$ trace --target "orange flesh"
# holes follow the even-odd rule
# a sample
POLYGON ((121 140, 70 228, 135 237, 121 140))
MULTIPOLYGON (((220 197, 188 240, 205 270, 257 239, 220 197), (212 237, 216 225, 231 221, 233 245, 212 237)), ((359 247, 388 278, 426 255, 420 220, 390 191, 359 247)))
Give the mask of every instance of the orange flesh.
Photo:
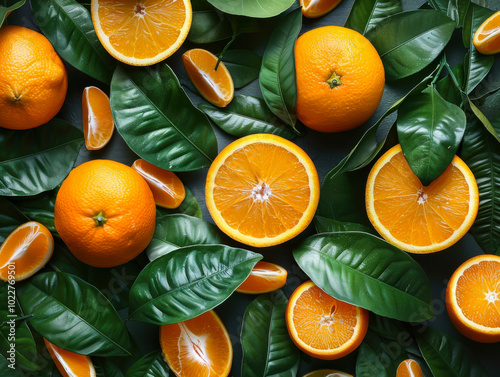
POLYGON ((95 377, 96 373, 90 357, 65 350, 55 345, 44 339, 47 348, 60 373, 65 377, 95 377))
POLYGON ((300 4, 303 8, 302 11, 304 16, 312 18, 317 17, 324 15, 334 9, 342 0, 300 0, 300 4))
POLYGON ((500 51, 500 12, 497 12, 494 16, 486 21, 478 30, 476 38, 481 45, 476 47, 479 51, 484 52, 488 52, 492 53, 500 51))
POLYGON ((235 290, 242 293, 250 293, 257 294, 270 292, 282 288, 286 283, 287 275, 287 271, 281 267, 272 263, 261 261, 259 261, 254 267, 247 279, 235 290))
POLYGON ((419 365, 416 361, 411 359, 407 359, 400 363, 397 370, 396 377, 424 377, 423 373, 419 365))
POLYGON ((82 100, 83 129, 84 133, 86 148, 90 150, 98 150, 105 146, 111 138, 114 130, 114 124, 112 116, 109 98, 103 91, 95 87, 88 87, 84 89, 82 100))

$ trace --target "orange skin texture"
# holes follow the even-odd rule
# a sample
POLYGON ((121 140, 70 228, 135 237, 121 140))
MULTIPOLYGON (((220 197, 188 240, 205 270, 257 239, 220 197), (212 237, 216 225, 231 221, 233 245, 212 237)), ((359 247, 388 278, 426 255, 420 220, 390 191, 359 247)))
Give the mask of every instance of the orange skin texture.
POLYGON ((106 160, 93 160, 80 165, 72 171, 63 183, 58 193, 55 204, 55 225, 59 234, 75 257, 87 264, 97 267, 113 267, 126 263, 141 253, 151 241, 155 229, 156 209, 152 193, 144 179, 130 167, 114 161, 106 160), (99 226, 97 217, 101 214, 105 222, 99 226))
POLYGON ((65 100, 68 84, 67 72, 63 63, 46 37, 39 33, 28 28, 17 26, 3 26, 0 30, 0 111, 2 115, 0 119, 0 127, 19 130, 34 128, 48 122, 59 112, 65 100))
POLYGON ((385 74, 382 62, 377 52, 371 43, 363 36, 354 30, 337 26, 325 26, 308 31, 298 38, 295 47, 295 54, 297 86, 297 99, 296 110, 298 119, 308 127, 321 132, 339 132, 349 130, 359 126, 371 117, 379 105, 384 90, 385 74), (334 73, 340 76, 341 84, 332 88, 328 81, 334 73))

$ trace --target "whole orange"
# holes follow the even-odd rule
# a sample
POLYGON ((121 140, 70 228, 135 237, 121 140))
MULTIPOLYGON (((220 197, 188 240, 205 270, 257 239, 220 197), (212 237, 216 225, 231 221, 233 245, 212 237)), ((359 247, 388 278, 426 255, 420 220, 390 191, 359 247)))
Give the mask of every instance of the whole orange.
POLYGON ((299 37, 295 46, 295 56, 297 87, 298 94, 296 108, 298 119, 308 127, 321 132, 337 132, 349 130, 361 125, 374 113, 380 102, 384 90, 385 76, 383 65, 378 53, 370 42, 363 36, 354 30, 337 26, 325 26, 308 31, 299 37))
POLYGON ((0 127, 19 130, 34 128, 48 122, 59 112, 65 100, 68 83, 67 71, 63 63, 46 37, 39 33, 28 28, 17 26, 3 26, 0 30, 0 114, 0 127))
POLYGON ((127 262, 134 258, 144 250, 151 240, 155 229, 156 209, 152 193, 144 179, 133 169, 123 164, 108 160, 94 160, 85 163, 72 170, 61 186, 55 202, 55 226, 59 234, 75 257, 87 264, 97 267, 113 267, 127 262))

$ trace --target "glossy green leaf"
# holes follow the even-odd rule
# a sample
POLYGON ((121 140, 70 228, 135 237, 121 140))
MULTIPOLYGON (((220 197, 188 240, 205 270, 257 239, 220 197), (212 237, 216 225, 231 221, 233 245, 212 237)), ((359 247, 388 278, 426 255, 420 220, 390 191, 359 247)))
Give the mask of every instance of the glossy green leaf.
POLYGON ((9 130, 0 128, 0 196, 31 196, 53 189, 61 183, 73 167, 81 147, 84 141, 82 132, 70 124, 60 119, 53 119, 49 123, 33 129, 24 131, 9 130))
POLYGON ((198 202, 195 197, 187 186, 183 186, 185 187, 186 194, 185 198, 179 207, 172 209, 168 209, 160 207, 157 207, 157 212, 163 215, 171 214, 180 213, 195 217, 202 218, 202 212, 198 202))
POLYGON ((269 294, 260 295, 249 304, 244 314, 241 335, 241 341, 243 352, 241 377, 296 377, 299 365, 300 354, 290 338, 287 328, 285 318, 287 299, 282 291, 278 290, 269 294))
POLYGON ((25 4, 26 0, 14 1, 16 0, 5 0, 0 3, 0 27, 2 26, 5 20, 10 13, 15 10, 19 8, 25 4))
POLYGON ((364 225, 350 222, 344 222, 316 215, 314 218, 315 227, 318 233, 331 232, 336 232, 357 231, 369 233, 373 233, 372 229, 364 225))
POLYGON ((452 103, 460 107, 463 105, 464 98, 462 90, 463 85, 464 81, 464 74, 463 63, 458 63, 452 70, 452 74, 449 74, 440 80, 436 84, 436 88, 444 100, 452 103), (452 75, 453 74, 456 83, 455 85, 452 75))
POLYGON ((2 370, 2 377, 21 377, 20 373, 19 373, 18 369, 15 368, 15 364, 13 364, 4 357, 4 354, 0 354, 0 370, 2 370))
POLYGON ((202 44, 215 42, 232 37, 232 31, 230 22, 224 16, 222 13, 214 9, 205 9, 203 10, 193 11, 193 16, 190 30, 187 38, 189 42, 202 44))
POLYGON ((484 101, 481 101, 480 109, 481 111, 487 119, 491 120, 491 125, 496 132, 498 136, 500 133, 500 91, 498 91, 487 97, 484 101))
POLYGON ((252 51, 234 49, 236 50, 229 50, 224 53, 222 60, 229 71, 232 77, 235 88, 241 88, 258 78, 262 61, 262 57, 258 54, 252 51))
POLYGON ((166 170, 177 171, 189 171, 196 170, 209 166, 217 154, 217 142, 212 128, 209 121, 203 113, 194 107, 189 98, 180 86, 178 79, 168 65, 163 63, 153 67, 143 68, 135 68, 119 66, 113 76, 111 87, 111 106, 114 120, 118 131, 130 148, 142 158, 147 161, 166 170))
POLYGON ((5 198, 0 197, 0 243, 16 228, 29 220, 17 207, 5 198))
POLYGON ((431 5, 431 7, 437 10, 439 10, 445 13, 447 13, 448 5, 449 0, 428 0, 429 5, 431 5))
POLYGON ((359 347, 358 357, 356 363, 356 376, 361 377, 371 377, 375 376, 380 377, 393 377, 388 374, 384 363, 381 362, 375 350, 367 342, 363 342, 359 347))
POLYGON ((93 358, 93 362, 95 369, 96 373, 96 377, 122 377, 124 376, 122 372, 117 365, 108 359, 102 358, 93 358))
MULTIPOLYGON (((500 138, 499 134, 500 128, 500 119, 492 118, 496 120, 495 126, 491 123, 484 113, 469 99, 468 102, 470 108, 472 112, 476 117, 483 125, 488 132, 500 143, 500 138)), ((494 96, 497 97, 499 96, 494 96)))
POLYGON ((353 29, 364 35, 372 28, 378 24, 384 18, 402 11, 402 4, 401 0, 355 0, 346 22, 345 27, 353 29))
POLYGON ((478 100, 483 99, 493 94, 500 89, 500 59, 496 59, 494 64, 489 72, 485 77, 476 87, 470 94, 469 97, 473 100, 478 100))
POLYGON ((61 240, 55 239, 54 248, 54 252, 47 265, 50 268, 54 271, 59 272, 63 272, 71 274, 81 278, 86 281, 88 277, 88 271, 91 267, 80 261, 75 257, 67 247, 61 240))
POLYGON ((125 377, 134 377, 138 376, 145 377, 170 377, 170 370, 167 365, 160 350, 156 350, 144 356, 130 367, 126 372, 125 377))
POLYGON ((447 16, 454 20, 456 23, 457 27, 462 26, 471 2, 471 0, 449 0, 447 10, 447 16))
POLYGON ((37 195, 36 197, 17 200, 14 203, 21 212, 31 220, 39 222, 47 227, 52 234, 58 234, 54 224, 54 209, 57 192, 58 191, 54 190, 37 195))
POLYGON ((430 304, 432 297, 429 279, 420 265, 404 252, 383 240, 369 234, 360 232, 344 232, 342 233, 324 233, 307 238, 293 252, 294 258, 303 271, 309 276, 314 283, 327 293, 338 299, 364 308, 382 316, 412 322, 422 321, 431 318, 433 314, 433 310, 430 304))
POLYGON ((263 256, 246 250, 234 248, 223 245, 197 245, 177 249, 151 262, 139 275, 131 290, 130 297, 130 319, 153 323, 161 325, 175 323, 193 318, 215 307, 227 299, 240 284, 246 279, 253 267, 263 256))
POLYGON ((489 9, 495 11, 500 11, 500 3, 496 0, 471 0, 471 2, 489 9))
POLYGON ((294 0, 275 0, 271 1, 253 0, 227 1, 228 0, 208 0, 208 2, 218 9, 225 13, 255 18, 267 18, 275 16, 285 11, 293 4, 294 0))

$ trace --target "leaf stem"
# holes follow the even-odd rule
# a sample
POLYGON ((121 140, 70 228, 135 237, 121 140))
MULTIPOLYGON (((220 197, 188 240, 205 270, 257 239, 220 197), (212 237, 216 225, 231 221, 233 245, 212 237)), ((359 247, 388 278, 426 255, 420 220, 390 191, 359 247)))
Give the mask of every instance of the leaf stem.
POLYGON ((225 52, 226 52, 229 47, 234 41, 238 35, 238 33, 233 33, 233 35, 231 39, 226 45, 222 51, 219 55, 218 59, 215 66, 214 70, 217 71, 218 68, 225 52))

